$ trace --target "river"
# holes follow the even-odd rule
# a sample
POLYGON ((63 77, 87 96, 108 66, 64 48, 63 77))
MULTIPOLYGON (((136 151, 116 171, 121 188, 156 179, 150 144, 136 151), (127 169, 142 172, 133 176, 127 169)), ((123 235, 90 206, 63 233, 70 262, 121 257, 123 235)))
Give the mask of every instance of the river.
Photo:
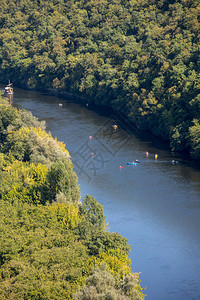
POLYGON ((78 175, 82 199, 86 193, 93 195, 103 205, 105 214, 109 223, 110 231, 118 232, 127 238, 131 247, 132 271, 140 272, 141 286, 146 288, 147 300, 193 300, 200 299, 200 201, 200 167, 196 162, 192 162, 183 156, 178 156, 170 151, 166 144, 147 136, 142 137, 119 122, 102 111, 98 112, 91 110, 90 106, 80 105, 70 100, 62 99, 39 92, 15 89, 14 104, 30 111, 41 120, 46 120, 48 130, 61 141, 65 142, 74 163, 74 168, 78 175), (128 166, 127 163, 136 159, 140 161, 136 166, 128 166), (115 123, 119 124, 116 131, 111 126, 115 123), (172 159, 178 160, 178 164, 171 164, 172 159), (155 161, 155 154, 159 155, 155 161), (146 151, 150 153, 146 157, 146 151), (120 169, 120 165, 125 167, 120 169))

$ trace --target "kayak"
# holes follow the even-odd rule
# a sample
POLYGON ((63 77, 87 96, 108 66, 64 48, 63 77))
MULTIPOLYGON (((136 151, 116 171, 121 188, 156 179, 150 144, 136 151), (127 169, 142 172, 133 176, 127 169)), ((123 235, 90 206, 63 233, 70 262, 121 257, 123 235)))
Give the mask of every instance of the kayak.
POLYGON ((174 164, 178 164, 178 161, 172 160, 171 163, 174 164))
POLYGON ((127 165, 137 165, 137 162, 127 162, 127 165))

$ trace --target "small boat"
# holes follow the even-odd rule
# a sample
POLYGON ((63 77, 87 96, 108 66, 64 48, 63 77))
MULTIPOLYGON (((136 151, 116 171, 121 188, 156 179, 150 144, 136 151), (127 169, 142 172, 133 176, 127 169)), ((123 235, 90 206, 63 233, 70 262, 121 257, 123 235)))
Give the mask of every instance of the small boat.
POLYGON ((9 95, 13 95, 14 93, 13 87, 13 83, 10 83, 10 79, 8 84, 4 89, 4 93, 9 95))
POLYGON ((127 162, 127 165, 137 165, 137 162, 127 162))
POLYGON ((171 163, 174 164, 178 164, 178 161, 172 160, 171 163))
POLYGON ((120 169, 124 168, 124 167, 120 165, 119 167, 120 169))

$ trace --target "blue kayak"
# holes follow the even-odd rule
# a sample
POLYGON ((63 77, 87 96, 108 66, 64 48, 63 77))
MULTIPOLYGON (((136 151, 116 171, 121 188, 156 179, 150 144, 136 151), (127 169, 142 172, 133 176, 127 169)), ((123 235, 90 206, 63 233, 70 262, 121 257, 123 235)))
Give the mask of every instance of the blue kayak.
POLYGON ((171 163, 174 164, 178 164, 178 161, 172 160, 171 163))
POLYGON ((137 163, 135 162, 127 162, 127 165, 137 165, 137 163))

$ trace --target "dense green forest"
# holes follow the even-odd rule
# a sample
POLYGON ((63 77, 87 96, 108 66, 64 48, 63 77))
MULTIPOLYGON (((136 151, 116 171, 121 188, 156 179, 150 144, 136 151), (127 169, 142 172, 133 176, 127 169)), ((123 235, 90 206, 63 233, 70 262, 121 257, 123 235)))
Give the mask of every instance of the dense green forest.
POLYGON ((81 0, 1 0, 0 7, 0 80, 4 82, 10 79, 16 84, 25 86, 29 88, 53 88, 83 96, 95 104, 111 106, 116 111, 123 109, 123 113, 141 130, 150 130, 155 134, 169 141, 173 150, 181 151, 187 149, 193 159, 200 159, 200 32, 200 5, 199 0, 81 0))
POLYGON ((93 196, 87 195, 80 202, 80 190, 77 176, 73 169, 73 165, 65 144, 52 137, 51 133, 45 131, 45 123, 40 121, 29 112, 17 109, 10 104, 7 99, 0 96, 0 299, 30 300, 73 299, 78 300, 91 299, 140 300, 144 299, 143 290, 140 285, 139 274, 131 271, 131 262, 129 257, 130 247, 127 240, 118 233, 111 233, 106 224, 102 205, 97 202, 93 196))

